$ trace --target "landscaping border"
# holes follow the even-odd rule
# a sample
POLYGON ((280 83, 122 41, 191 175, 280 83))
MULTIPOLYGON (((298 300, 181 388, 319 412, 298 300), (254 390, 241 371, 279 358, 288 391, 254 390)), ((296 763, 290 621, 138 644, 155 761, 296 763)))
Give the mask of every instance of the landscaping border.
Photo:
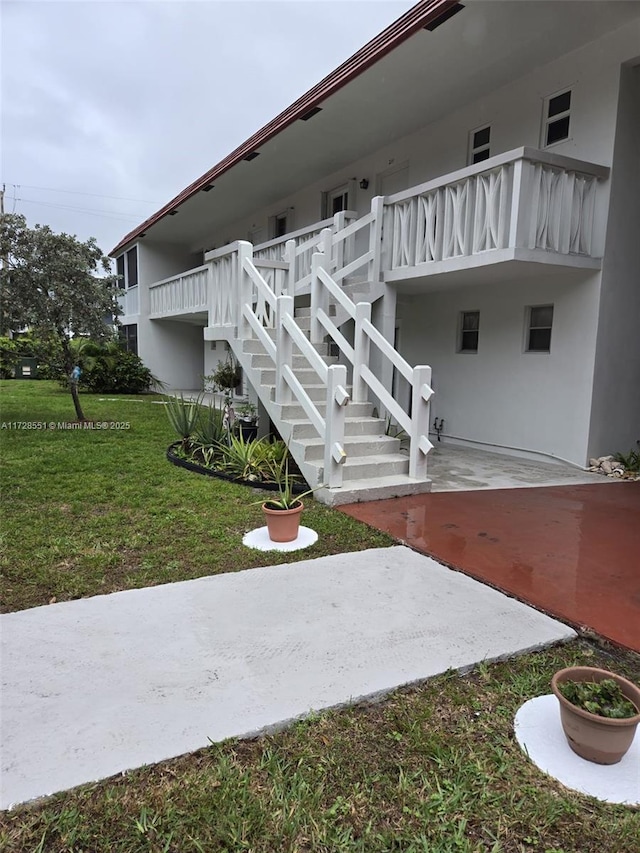
MULTIPOLYGON (((240 479, 216 470, 182 458, 178 456, 174 453, 175 448, 179 447, 182 442, 178 441, 168 446, 166 453, 166 458, 171 464, 189 471, 203 475, 262 490, 275 492, 279 491, 279 487, 277 483, 258 481, 251 481, 240 479)), ((292 485, 292 490, 294 494, 301 494, 309 489, 309 486, 304 482, 292 485)))

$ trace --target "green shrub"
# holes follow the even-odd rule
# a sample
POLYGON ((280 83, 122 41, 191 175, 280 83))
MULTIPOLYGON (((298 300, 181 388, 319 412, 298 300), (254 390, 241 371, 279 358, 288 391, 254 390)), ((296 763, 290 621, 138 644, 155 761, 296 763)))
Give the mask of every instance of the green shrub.
POLYGON ((108 353, 101 353, 92 357, 92 362, 85 366, 79 384, 82 389, 96 393, 139 394, 150 390, 156 383, 151 373, 138 356, 125 350, 117 349, 108 353))
MULTIPOLYGON (((615 454, 615 460, 623 465, 626 471, 637 473, 640 473, 640 449, 636 450, 631 449, 628 454, 619 453, 615 454)), ((638 442, 639 446, 640 442, 638 442)))
POLYGON ((0 378, 4 379, 8 379, 12 378, 15 367, 21 357, 21 352, 19 347, 17 341, 6 337, 0 337, 0 378))

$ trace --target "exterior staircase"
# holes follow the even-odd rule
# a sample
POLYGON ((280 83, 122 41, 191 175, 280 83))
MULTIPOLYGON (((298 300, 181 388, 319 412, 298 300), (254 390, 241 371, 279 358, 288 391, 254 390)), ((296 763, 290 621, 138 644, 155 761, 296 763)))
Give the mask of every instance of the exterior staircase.
POLYGON ((382 198, 374 199, 371 213, 354 221, 345 213, 336 214, 331 226, 295 234, 284 242, 277 240, 255 247, 242 240, 206 254, 209 323, 204 332, 205 340, 226 340, 267 413, 284 440, 303 475, 319 500, 331 505, 412 494, 431 490, 427 472, 427 455, 432 448, 429 438, 429 401, 432 394, 430 367, 409 365, 371 321, 372 304, 388 291, 380 273, 382 234, 382 198), (404 378, 411 388, 411 412, 406 412, 390 391, 393 369, 404 378), (386 432, 388 421, 404 430, 408 445, 386 432), (374 417, 374 404, 382 416, 374 417))
MULTIPOLYGON (((346 408, 343 448, 346 455, 342 473, 342 485, 338 488, 319 488, 314 496, 330 505, 395 497, 429 491, 431 487, 430 479, 418 480, 409 476, 409 457, 400 439, 386 434, 387 420, 375 416, 372 402, 349 402, 346 408)), ((313 487, 324 484, 324 442, 320 437, 299 403, 276 403, 275 398, 276 373, 272 361, 259 341, 251 338, 232 346, 235 354, 257 394, 286 443, 306 481, 313 487)), ((324 416, 326 387, 317 383, 317 374, 309 365, 306 357, 294 349, 292 365, 306 392, 324 416)), ((311 307, 305 306, 296 309, 295 316, 298 325, 309 339, 311 323, 311 307)), ((339 364, 338 357, 330 355, 328 342, 314 345, 316 351, 327 365, 339 364)), ((356 286, 358 295, 364 295, 368 286, 360 281, 356 286)), ((269 336, 275 340, 275 329, 268 329, 269 336)), ((331 315, 336 317, 337 307, 331 306, 331 315)), ((346 389, 350 394, 353 388, 349 384, 346 389)))

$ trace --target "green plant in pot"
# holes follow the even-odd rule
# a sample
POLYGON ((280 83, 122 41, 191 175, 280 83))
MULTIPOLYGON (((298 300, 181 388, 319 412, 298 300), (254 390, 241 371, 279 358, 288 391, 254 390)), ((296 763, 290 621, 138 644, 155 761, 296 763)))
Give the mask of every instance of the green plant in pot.
POLYGON ((270 540, 279 543, 294 541, 299 535, 300 519, 304 506, 302 499, 323 486, 321 485, 306 491, 299 495, 294 493, 296 477, 289 472, 289 460, 287 454, 281 461, 275 474, 274 479, 278 486, 277 496, 261 502, 270 540))
POLYGON ((213 372, 209 375, 205 377, 205 381, 212 384, 215 389, 230 396, 234 389, 239 385, 242 380, 242 372, 239 364, 236 362, 230 352, 225 361, 221 361, 213 372))
POLYGON ((605 670, 589 667, 571 667, 558 671, 552 678, 552 690, 560 705, 561 723, 570 748, 582 758, 600 764, 615 764, 621 760, 632 744, 640 718, 640 688, 623 677, 605 670))
POLYGON ((235 407, 235 413, 237 421, 237 427, 239 432, 246 442, 257 439, 258 412, 256 406, 248 400, 245 400, 235 407))

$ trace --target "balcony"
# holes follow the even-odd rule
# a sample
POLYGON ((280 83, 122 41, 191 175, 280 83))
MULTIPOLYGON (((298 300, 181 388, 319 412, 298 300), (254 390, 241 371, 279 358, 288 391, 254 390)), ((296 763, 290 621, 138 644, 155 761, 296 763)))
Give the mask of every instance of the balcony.
POLYGON ((382 255, 381 269, 387 283, 443 275, 443 285, 460 277, 453 274, 511 261, 596 269, 600 267, 597 235, 593 234, 599 182, 609 176, 608 168, 528 148, 520 148, 459 171, 384 198, 382 255))
POLYGON ((205 317, 208 309, 212 275, 210 265, 207 264, 152 284, 149 289, 149 317, 153 319, 177 317, 192 315, 205 317))
MULTIPOLYGON (((559 268, 599 269, 605 219, 599 187, 608 176, 609 168, 529 148, 520 148, 387 197, 374 198, 371 211, 359 219, 354 212, 345 212, 255 247, 252 261, 276 297, 284 293, 296 296, 309 292, 312 254, 322 251, 330 253, 330 270, 342 282, 354 281, 355 272, 372 281, 383 280, 400 288, 433 288, 537 272, 541 263, 559 268)), ((175 317, 220 328, 235 325, 238 242, 207 253, 205 265, 150 285, 150 319, 175 317)))

